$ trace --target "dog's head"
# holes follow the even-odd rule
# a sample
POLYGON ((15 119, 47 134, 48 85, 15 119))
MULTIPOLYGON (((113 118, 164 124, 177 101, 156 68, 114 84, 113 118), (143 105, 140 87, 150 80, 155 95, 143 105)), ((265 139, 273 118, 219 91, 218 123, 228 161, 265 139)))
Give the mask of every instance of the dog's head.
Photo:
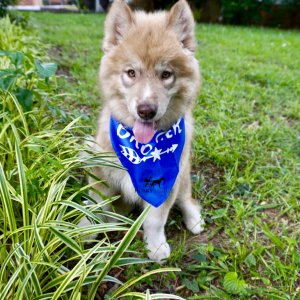
POLYGON ((137 139, 141 142, 147 142, 153 135, 155 129, 168 129, 179 117, 184 116, 186 112, 190 111, 198 91, 200 78, 198 64, 194 56, 195 49, 194 22, 191 10, 185 0, 180 0, 171 8, 170 12, 157 12, 149 15, 143 12, 133 12, 122 0, 115 0, 106 19, 103 46, 104 55, 101 62, 100 75, 100 82, 104 98, 116 119, 126 125, 133 126, 137 139))

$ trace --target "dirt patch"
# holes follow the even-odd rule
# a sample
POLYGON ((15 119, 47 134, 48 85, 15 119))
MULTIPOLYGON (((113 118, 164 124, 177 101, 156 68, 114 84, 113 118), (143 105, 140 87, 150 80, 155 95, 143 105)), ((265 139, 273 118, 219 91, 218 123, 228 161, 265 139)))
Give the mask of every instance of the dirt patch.
POLYGON ((209 190, 215 185, 219 183, 224 174, 224 170, 217 166, 211 162, 207 161, 208 162, 201 162, 201 164, 196 166, 193 166, 192 170, 192 174, 195 175, 199 176, 203 179, 204 185, 205 190, 209 190))
POLYGON ((73 83, 77 83, 77 81, 72 75, 69 67, 61 63, 63 60, 63 54, 62 56, 63 51, 63 47, 59 45, 56 45, 49 48, 48 53, 49 56, 57 63, 58 67, 56 74, 58 77, 62 77, 66 79, 68 82, 73 83))
POLYGON ((57 76, 66 78, 69 82, 76 83, 77 81, 71 74, 70 69, 64 66, 62 66, 58 65, 58 69, 56 74, 57 76))
POLYGON ((48 54, 49 56, 54 58, 58 58, 62 56, 63 48, 63 47, 59 45, 54 45, 56 46, 51 46, 48 50, 48 54))

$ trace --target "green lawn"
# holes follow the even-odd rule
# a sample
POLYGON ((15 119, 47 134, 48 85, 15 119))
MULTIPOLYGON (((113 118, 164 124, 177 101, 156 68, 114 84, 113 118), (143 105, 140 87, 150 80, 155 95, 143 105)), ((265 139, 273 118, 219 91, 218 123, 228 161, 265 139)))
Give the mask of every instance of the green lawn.
MULTIPOLYGON (((207 226, 205 233, 198 237, 193 237, 186 233, 180 216, 172 214, 166 229, 173 251, 167 265, 180 267, 182 271, 177 278, 168 275, 143 282, 139 288, 170 292, 192 299, 300 299, 300 106, 300 32, 269 29, 235 27, 197 24, 197 37, 199 44, 197 55, 201 65, 203 80, 202 90, 194 111, 196 122, 193 157, 194 193, 201 201, 207 226)), ((49 55, 59 66, 61 92, 66 92, 65 101, 58 104, 66 111, 72 110, 76 114, 85 116, 87 125, 94 125, 101 101, 96 87, 98 67, 101 55, 101 39, 103 35, 103 15, 35 13, 30 16, 43 41, 49 44, 49 55)), ((123 276, 128 277, 134 275, 136 266, 123 270, 123 276)), ((137 240, 133 247, 143 252, 141 242, 137 240)))

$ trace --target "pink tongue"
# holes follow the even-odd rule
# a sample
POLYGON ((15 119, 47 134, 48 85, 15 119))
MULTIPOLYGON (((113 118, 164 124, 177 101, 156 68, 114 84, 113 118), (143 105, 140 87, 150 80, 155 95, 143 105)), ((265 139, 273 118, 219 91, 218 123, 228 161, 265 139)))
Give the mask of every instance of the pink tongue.
POLYGON ((133 132, 136 139, 139 143, 146 144, 151 141, 155 133, 154 126, 154 122, 148 123, 144 123, 139 121, 135 121, 133 128, 133 132))

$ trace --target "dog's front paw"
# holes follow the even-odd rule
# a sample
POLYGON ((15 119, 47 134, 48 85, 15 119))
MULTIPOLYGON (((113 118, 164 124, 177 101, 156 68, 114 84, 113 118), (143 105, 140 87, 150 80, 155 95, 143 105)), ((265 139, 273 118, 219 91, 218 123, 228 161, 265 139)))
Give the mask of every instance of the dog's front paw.
POLYGON ((91 225, 91 222, 86 218, 88 217, 83 217, 78 224, 79 227, 85 227, 91 225))
POLYGON ((187 227, 193 234, 197 234, 201 233, 204 229, 205 222, 204 221, 202 218, 200 213, 198 212, 197 212, 185 219, 185 222, 187 227))
MULTIPOLYGON (((85 217, 83 217, 78 224, 78 227, 83 227, 90 226, 92 223, 85 217)), ((98 234, 91 234, 84 236, 83 239, 85 242, 89 242, 87 241, 92 240, 96 239, 97 235, 98 234)))
POLYGON ((170 255, 170 247, 168 243, 166 242, 162 244, 160 244, 157 248, 157 245, 153 245, 147 244, 147 248, 149 249, 148 256, 151 259, 161 264, 165 262, 163 260, 167 259, 170 255))

